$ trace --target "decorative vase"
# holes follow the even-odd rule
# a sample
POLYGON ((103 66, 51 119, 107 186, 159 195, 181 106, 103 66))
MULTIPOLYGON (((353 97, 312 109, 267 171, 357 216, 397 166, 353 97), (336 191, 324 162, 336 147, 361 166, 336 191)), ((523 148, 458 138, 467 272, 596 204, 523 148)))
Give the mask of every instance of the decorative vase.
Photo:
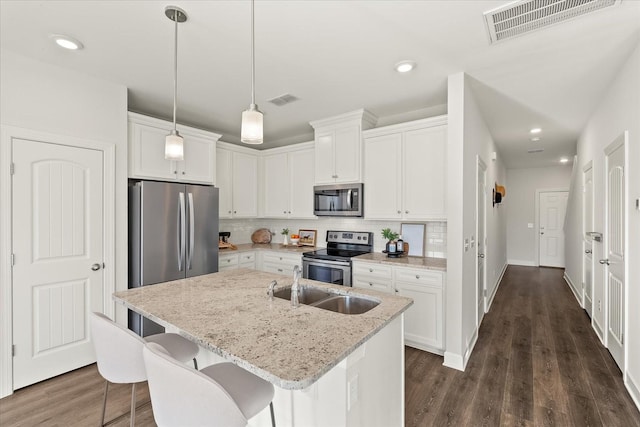
POLYGON ((288 245, 288 235, 285 234, 283 238, 283 245, 286 246, 288 245))
POLYGON ((388 241, 386 244, 386 251, 388 254, 392 254, 396 252, 396 242, 394 241, 388 241))

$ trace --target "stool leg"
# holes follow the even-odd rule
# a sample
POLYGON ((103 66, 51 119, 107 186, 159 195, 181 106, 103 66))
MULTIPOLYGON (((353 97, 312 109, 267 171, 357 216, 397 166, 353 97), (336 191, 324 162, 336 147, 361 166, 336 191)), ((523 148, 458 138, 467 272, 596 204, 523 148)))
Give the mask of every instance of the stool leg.
POLYGON ((131 412, 130 423, 130 427, 134 427, 135 423, 135 412, 136 406, 135 408, 136 398, 135 389, 136 389, 135 385, 137 384, 133 383, 132 386, 131 407, 130 414, 131 412))
POLYGON ((106 379, 105 382, 105 387, 104 392, 102 409, 101 414, 101 421, 100 426, 102 427, 104 426, 104 422, 106 406, 107 396, 109 383, 106 379))
POLYGON ((197 371, 198 370, 198 366, 196 358, 194 357, 193 359, 194 367, 197 371))
POLYGON ((275 420, 274 409, 273 404, 274 403, 270 402, 270 411, 271 417, 272 427, 276 427, 275 420))

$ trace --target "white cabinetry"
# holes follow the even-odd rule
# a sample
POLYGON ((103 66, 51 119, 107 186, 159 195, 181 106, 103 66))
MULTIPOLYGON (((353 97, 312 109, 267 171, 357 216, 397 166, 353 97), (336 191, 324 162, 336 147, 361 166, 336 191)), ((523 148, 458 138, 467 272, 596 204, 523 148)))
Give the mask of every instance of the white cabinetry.
POLYGON ((266 251, 262 253, 262 266, 261 270, 267 272, 286 275, 292 277, 294 268, 297 265, 301 270, 302 266, 302 256, 299 254, 292 254, 274 251, 266 251))
POLYGON ((217 153, 217 184, 220 189, 219 203, 220 207, 219 212, 220 218, 249 218, 258 216, 258 156, 247 149, 236 148, 227 143, 219 142, 217 153))
POLYGON ((438 117, 364 131, 364 181, 367 194, 365 198, 365 219, 394 219, 423 220, 446 219, 445 198, 447 123, 446 115, 438 117))
POLYGON ((415 302, 405 313, 405 345, 443 355, 444 347, 443 336, 444 332, 443 291, 445 273, 438 271, 405 267, 393 265, 355 261, 353 265, 353 275, 354 287, 372 289, 412 298, 415 302))
POLYGON ((200 183, 214 185, 216 175, 216 142, 220 137, 220 135, 180 125, 176 126, 184 139, 184 161, 171 161, 164 158, 165 137, 173 127, 172 123, 134 113, 128 113, 129 178, 133 178, 200 183))
POLYGON ((235 252, 233 253, 219 253, 219 266, 218 270, 222 271, 240 268, 245 268, 256 269, 255 252, 235 252))
POLYGON ((313 142, 312 143, 296 144, 295 148, 266 150, 269 152, 263 152, 264 189, 263 194, 263 213, 265 217, 278 218, 314 218, 313 210, 314 160, 313 142))
POLYGON ((362 161, 362 131, 375 125, 377 118, 366 110, 362 109, 338 116, 316 121, 310 123, 315 131, 315 184, 349 183, 362 181, 361 165, 362 161))

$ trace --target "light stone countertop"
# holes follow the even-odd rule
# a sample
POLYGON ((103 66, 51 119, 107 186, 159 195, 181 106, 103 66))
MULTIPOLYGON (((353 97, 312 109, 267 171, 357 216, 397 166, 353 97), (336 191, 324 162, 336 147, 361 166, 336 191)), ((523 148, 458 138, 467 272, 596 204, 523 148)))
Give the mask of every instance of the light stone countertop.
POLYGON ((299 246, 291 245, 285 246, 280 243, 259 244, 249 243, 245 243, 243 244, 236 244, 237 249, 228 249, 228 248, 219 250, 219 256, 229 254, 247 252, 259 250, 278 251, 290 253, 297 253, 301 254, 305 252, 310 252, 318 249, 317 247, 311 246, 299 246))
POLYGON ((413 303, 411 299, 364 289, 346 287, 305 279, 300 279, 300 284, 329 289, 336 293, 361 295, 380 300, 380 304, 366 313, 355 315, 346 315, 304 305, 294 309, 288 300, 277 298, 270 301, 267 295, 267 287, 272 280, 278 280, 278 288, 290 286, 293 280, 285 276, 242 268, 117 292, 112 296, 115 301, 164 326, 175 326, 182 335, 247 370, 283 389, 304 389, 312 384, 408 308, 413 303))
POLYGON ((383 264, 388 264, 400 266, 433 270, 444 271, 446 272, 447 268, 447 260, 443 258, 423 257, 416 257, 410 256, 395 258, 391 258, 383 253, 376 253, 372 253, 361 255, 351 259, 356 262, 361 261, 371 262, 383 264))

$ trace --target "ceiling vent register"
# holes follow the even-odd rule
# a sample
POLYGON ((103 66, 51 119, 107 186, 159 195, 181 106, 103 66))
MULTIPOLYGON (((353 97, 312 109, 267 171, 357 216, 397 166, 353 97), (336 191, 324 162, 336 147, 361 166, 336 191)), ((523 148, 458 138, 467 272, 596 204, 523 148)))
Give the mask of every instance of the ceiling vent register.
POLYGON ((298 100, 298 98, 290 94, 285 94, 278 96, 267 101, 277 106, 282 106, 298 100))
POLYGON ((491 43, 495 43, 546 27, 553 25, 602 9, 620 4, 621 0, 519 0, 484 13, 485 20, 491 43))

